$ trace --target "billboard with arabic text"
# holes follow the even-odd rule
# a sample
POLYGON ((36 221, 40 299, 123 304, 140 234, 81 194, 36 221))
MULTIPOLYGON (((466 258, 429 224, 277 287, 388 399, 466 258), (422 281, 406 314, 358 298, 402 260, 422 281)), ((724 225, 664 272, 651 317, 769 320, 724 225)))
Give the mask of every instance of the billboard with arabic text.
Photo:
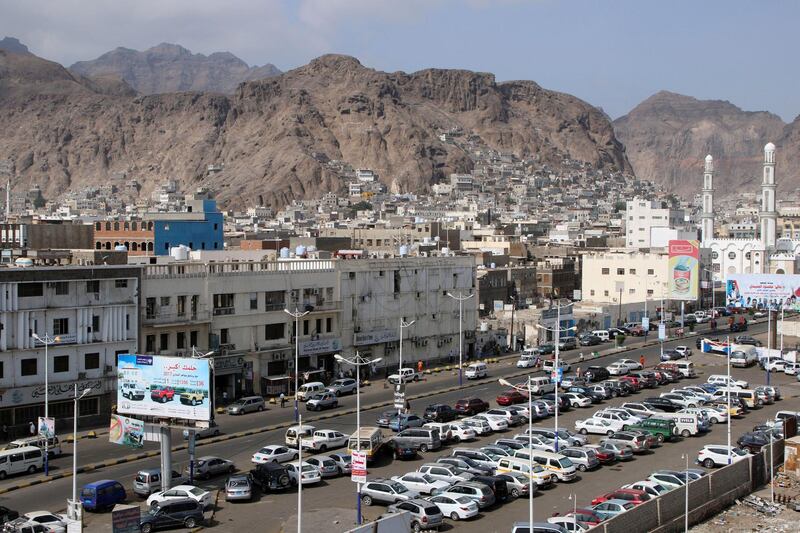
POLYGON ((125 414, 207 421, 211 419, 212 400, 210 394, 211 373, 208 359, 200 359, 147 355, 124 354, 118 357, 117 404, 118 413, 125 414))
POLYGON ((726 277, 726 304, 731 307, 755 307, 762 308, 769 307, 777 309, 783 306, 791 310, 800 310, 800 276, 785 274, 731 274, 726 277))

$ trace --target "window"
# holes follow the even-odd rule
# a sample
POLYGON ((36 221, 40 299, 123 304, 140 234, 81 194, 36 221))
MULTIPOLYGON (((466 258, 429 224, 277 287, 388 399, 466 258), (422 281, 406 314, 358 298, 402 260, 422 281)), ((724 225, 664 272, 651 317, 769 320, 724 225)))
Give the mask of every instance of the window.
POLYGON ((87 293, 92 293, 96 294, 100 292, 100 288, 99 280, 91 280, 86 282, 86 289, 87 293))
POLYGON ((220 330, 220 343, 223 344, 228 344, 229 342, 229 330, 226 328, 224 328, 220 330))
POLYGON ((333 318, 329 317, 327 318, 326 319, 326 332, 329 333, 332 331, 332 319, 333 318))
POLYGON ((308 320, 304 320, 303 323, 303 335, 308 335, 309 333, 309 322, 308 320))
POLYGON ((33 358, 26 359, 21 359, 21 376, 36 376, 38 372, 37 369, 37 359, 33 358))
POLYGON ((634 290, 636 289, 630 288, 629 290, 629 294, 635 294, 636 291, 634 290))
POLYGON ((632 275, 636 275, 636 269, 629 269, 629 274, 632 275))
POLYGON ((249 297, 250 305, 250 310, 257 310, 258 308, 258 293, 250 293, 249 297))
POLYGON ((53 320, 53 335, 66 335, 69 331, 69 318, 58 318, 53 320))
POLYGON ((272 324, 265 324, 265 340, 276 340, 284 338, 285 323, 276 323, 272 324))
POLYGON ((0 361, 0 379, 4 378, 4 366, 3 361, 0 361))
POLYGON ((146 306, 145 313, 147 319, 154 319, 156 315, 156 309, 155 311, 156 303, 156 299, 153 297, 146 297, 146 306))
POLYGON ((69 355, 63 355, 61 356, 55 356, 53 359, 53 365, 54 373, 61 373, 69 371, 69 355))
POLYGON ((604 296, 608 297, 609 295, 609 291, 607 290, 604 291, 604 296))
POLYGON ((84 398, 79 401, 79 416, 88 416, 95 415, 99 414, 99 402, 98 398, 84 398))
POLYGON ((654 275, 654 269, 648 269, 647 272, 648 275, 654 275))
POLYGON ((69 283, 67 282, 56 282, 54 283, 55 293, 57 295, 68 295, 69 293, 69 283))
POLYGON ((732 251, 728 253, 728 258, 732 260, 736 258, 736 253, 732 251))
POLYGON ((593 290, 590 290, 590 296, 595 296, 595 290, 591 289, 593 290))
POLYGON ((223 293, 221 294, 215 294, 213 298, 214 315, 224 315, 233 314, 234 310, 235 295, 231 293, 223 293))
POLYGON ((18 286, 18 297, 37 297, 43 295, 43 283, 19 283, 18 286))
POLYGON ((160 336, 159 346, 160 350, 165 351, 169 349, 169 337, 170 337, 169 333, 161 333, 160 336))
POLYGON ((648 289, 647 291, 647 295, 649 296, 653 296, 654 292, 653 289, 648 289))
POLYGON ((198 333, 196 330, 192 330, 191 332, 190 330, 190 345, 193 347, 197 346, 198 333))
POLYGON ((93 315, 92 318, 92 323, 91 328, 92 332, 98 332, 100 328, 100 316, 98 315, 93 315))
POLYGON ((177 316, 181 317, 185 316, 186 299, 186 295, 177 296, 176 305, 177 311, 177 316))
POLYGON ((186 336, 185 332, 179 332, 177 333, 176 344, 176 348, 179 349, 184 349, 186 348, 185 343, 186 345, 186 336))
POLYGON ((146 338, 146 344, 145 349, 146 353, 153 353, 155 350, 155 335, 147 335, 146 338))
POLYGON ((624 275, 625 273, 625 269, 623 268, 617 268, 617 275, 624 275))
POLYGON ((610 273, 610 269, 608 268, 602 268, 602 274, 604 275, 608 275, 610 273))
POLYGON ((265 295, 265 311, 279 311, 283 309, 285 305, 285 291, 268 291, 264 293, 265 295))
POLYGON ((92 370, 100 368, 100 360, 99 353, 86 353, 84 356, 84 370, 92 370))
POLYGON ((115 288, 127 288, 128 286, 128 280, 126 279, 118 279, 116 280, 115 281, 115 288))
POLYGON ((316 321, 315 326, 316 324, 315 332, 313 333, 318 334, 322 332, 322 320, 321 318, 317 318, 316 321))
POLYGON ((170 303, 171 300, 169 296, 162 296, 160 299, 160 306, 163 307, 167 307, 171 304, 170 303))

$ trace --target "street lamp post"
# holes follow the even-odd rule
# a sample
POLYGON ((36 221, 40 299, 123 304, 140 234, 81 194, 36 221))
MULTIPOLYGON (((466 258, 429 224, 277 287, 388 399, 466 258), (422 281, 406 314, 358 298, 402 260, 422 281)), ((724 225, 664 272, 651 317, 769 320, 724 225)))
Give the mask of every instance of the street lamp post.
POLYGON ((689 516, 689 486, 690 480, 688 472, 689 470, 689 453, 681 454, 681 458, 686 460, 685 461, 686 466, 684 475, 685 479, 685 510, 684 529, 685 533, 688 533, 689 527, 688 528, 689 516))
MULTIPOLYGON (((768 317, 768 326, 767 349, 767 354, 771 355, 771 348, 772 350, 771 341, 772 333, 771 335, 772 309, 768 305, 767 309, 768 317)), ((766 373, 766 385, 769 386, 770 384, 770 375, 771 371, 768 363, 764 365, 766 373)), ((769 359, 766 360, 769 361, 769 359)))
POLYGON ((726 395, 727 401, 727 410, 728 414, 727 421, 727 442, 728 464, 729 466, 732 462, 731 439, 731 419, 730 404, 731 398, 730 389, 731 385, 730 364, 731 351, 730 337, 726 336, 726 349, 727 387, 729 387, 728 392, 726 395))
MULTIPOLYGON (((45 362, 44 366, 45 386, 45 420, 49 419, 49 356, 48 351, 49 345, 57 342, 60 340, 58 336, 51 338, 49 334, 45 333, 44 336, 40 336, 36 333, 32 333, 32 337, 42 343, 45 348, 45 362)), ((48 458, 49 452, 49 441, 50 435, 45 435, 44 473, 49 476, 49 462, 48 458)), ((37 426, 37 434, 39 429, 37 426)))
POLYGON ((91 389, 84 389, 79 396, 78 393, 77 384, 74 384, 74 401, 73 424, 73 461, 72 484, 72 500, 70 505, 68 508, 70 518, 77 519, 77 514, 76 512, 78 508, 77 497, 77 452, 78 442, 77 435, 78 401, 91 392, 91 389))
POLYGON ((513 384, 504 379, 500 379, 499 383, 504 386, 513 388, 521 392, 523 391, 527 392, 528 398, 528 433, 529 439, 528 456, 529 496, 529 523, 532 528, 533 520, 533 483, 533 473, 532 420, 533 416, 532 407, 532 403, 533 389, 530 375, 527 376, 527 384, 524 388, 513 384))
POLYGON ((773 505, 775 500, 774 495, 774 460, 773 453, 774 455, 773 442, 773 434, 772 429, 774 428, 768 419, 767 424, 770 428, 769 434, 770 438, 770 488, 771 502, 773 505))
POLYGON ((463 302, 473 297, 474 293, 464 296, 461 291, 457 297, 448 291, 447 296, 459 302, 459 375, 459 387, 463 385, 462 376, 463 342, 462 319, 463 321, 463 302))
POLYGON ((300 313, 296 306, 294 312, 284 308, 284 312, 295 318, 295 365, 294 369, 295 373, 294 394, 294 414, 295 422, 299 424, 299 412, 297 395, 299 386, 299 319, 309 313, 309 311, 301 312, 300 313))
MULTIPOLYGON (((303 460, 302 437, 298 436, 298 462, 297 473, 298 479, 297 483, 298 489, 298 496, 297 507, 298 511, 297 524, 297 533, 302 533, 302 498, 303 460)), ((302 425, 302 417, 298 415, 298 425, 302 425)), ((297 434, 300 435, 299 429, 297 434)))
MULTIPOLYGON (((360 366, 369 365, 381 361, 382 357, 371 360, 361 357, 357 350, 355 355, 349 359, 344 357, 339 354, 335 354, 334 357, 338 362, 348 364, 356 367, 356 380, 357 384, 356 393, 356 426, 357 424, 356 438, 357 444, 356 451, 361 452, 360 417, 360 366)), ((362 521, 361 506, 361 482, 357 483, 357 525, 361 525, 362 521)))
MULTIPOLYGON (((398 376, 402 376, 402 372, 403 340, 403 330, 413 325, 417 321, 413 320, 407 323, 401 317, 400 322, 400 328, 399 351, 398 376)), ((400 414, 402 408, 398 408, 398 414, 400 414)))

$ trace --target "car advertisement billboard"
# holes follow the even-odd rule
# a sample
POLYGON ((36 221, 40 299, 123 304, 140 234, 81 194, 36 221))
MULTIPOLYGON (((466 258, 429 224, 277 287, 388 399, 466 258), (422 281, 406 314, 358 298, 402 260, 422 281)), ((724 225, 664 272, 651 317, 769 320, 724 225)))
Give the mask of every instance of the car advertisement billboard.
POLYGON ((726 277, 726 306, 743 308, 756 307, 767 307, 778 308, 783 305, 789 310, 800 310, 800 275, 774 274, 733 274, 726 277))
POLYGON ((668 298, 674 300, 694 300, 698 299, 699 277, 699 240, 669 240, 668 298))
POLYGON ((118 357, 117 404, 117 413, 168 418, 208 421, 211 417, 210 385, 211 381, 209 360, 202 359, 146 355, 124 354, 118 357))

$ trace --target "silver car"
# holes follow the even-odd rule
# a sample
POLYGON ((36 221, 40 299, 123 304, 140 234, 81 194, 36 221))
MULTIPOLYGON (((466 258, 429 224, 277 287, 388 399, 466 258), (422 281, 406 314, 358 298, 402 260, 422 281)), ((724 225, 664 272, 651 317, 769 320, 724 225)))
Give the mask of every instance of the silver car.
POLYGON ((340 396, 348 394, 354 394, 357 389, 356 380, 349 378, 341 378, 343 379, 338 379, 331 383, 327 388, 325 389, 335 394, 336 396, 340 396))
POLYGON ((443 515, 440 510, 439 507, 427 500, 421 499, 414 499, 407 501, 398 503, 388 506, 387 513, 395 513, 408 512, 410 516, 412 531, 418 531, 434 529, 438 529, 443 523, 443 515))
MULTIPOLYGON (((236 468, 232 461, 214 456, 204 456, 196 460, 194 466, 194 476, 198 478, 203 478, 207 479, 220 474, 235 472, 236 468)), ((189 476, 189 467, 188 464, 184 471, 184 475, 189 476)))
POLYGON ((318 468, 323 478, 334 477, 339 474, 339 467, 334 459, 325 455, 317 455, 304 460, 307 462, 318 468))
POLYGON ((351 473, 352 459, 351 455, 344 453, 332 453, 328 455, 337 465, 338 470, 340 474, 347 474, 351 473))
POLYGON ((338 398, 334 393, 326 391, 327 392, 315 393, 306 401, 306 409, 320 411, 325 409, 338 407, 338 398))
POLYGON ((226 481, 225 486, 225 495, 226 501, 248 501, 252 499, 253 493, 253 483, 249 474, 238 474, 230 476, 226 481))

